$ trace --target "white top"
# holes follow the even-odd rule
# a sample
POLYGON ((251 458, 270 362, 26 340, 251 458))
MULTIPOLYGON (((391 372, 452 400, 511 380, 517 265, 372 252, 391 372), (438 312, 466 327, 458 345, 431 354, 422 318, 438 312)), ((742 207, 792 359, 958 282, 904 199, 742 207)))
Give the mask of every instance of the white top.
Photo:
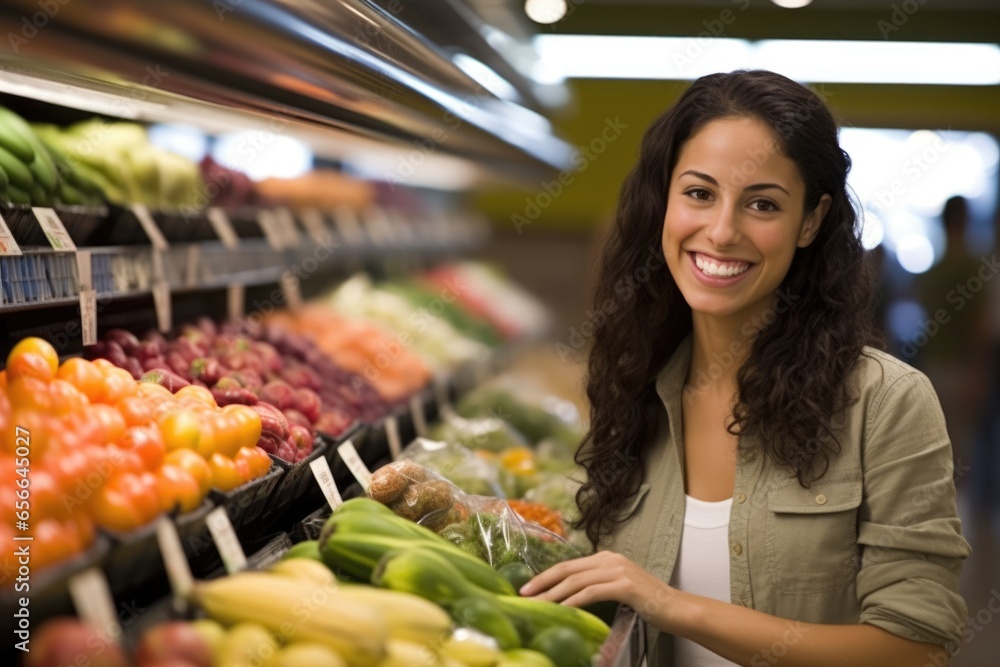
MULTIPOLYGON (((732 498, 715 502, 702 501, 686 495, 684 523, 679 552, 671 583, 676 589, 725 602, 731 602, 730 587, 728 528, 732 498)), ((675 636, 674 647, 674 662, 677 667, 727 667, 736 665, 692 641, 675 636)))

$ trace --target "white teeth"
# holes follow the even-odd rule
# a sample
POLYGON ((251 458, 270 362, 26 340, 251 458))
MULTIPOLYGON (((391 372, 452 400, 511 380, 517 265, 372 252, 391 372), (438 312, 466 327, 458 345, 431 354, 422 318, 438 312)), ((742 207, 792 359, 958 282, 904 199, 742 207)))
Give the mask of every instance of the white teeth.
POLYGON ((742 262, 733 264, 719 264, 713 261, 704 259, 696 254, 695 257, 696 265, 704 274, 715 277, 731 277, 743 273, 748 269, 750 265, 742 262))

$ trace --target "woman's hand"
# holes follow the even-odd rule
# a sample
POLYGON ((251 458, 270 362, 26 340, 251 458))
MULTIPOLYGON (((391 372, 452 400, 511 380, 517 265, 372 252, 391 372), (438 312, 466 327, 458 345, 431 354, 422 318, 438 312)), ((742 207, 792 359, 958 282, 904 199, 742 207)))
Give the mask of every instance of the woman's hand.
POLYGON ((620 554, 604 551, 590 556, 563 562, 539 574, 520 589, 522 596, 562 603, 569 606, 580 607, 603 601, 614 601, 629 606, 647 620, 663 612, 663 605, 678 592, 620 554))

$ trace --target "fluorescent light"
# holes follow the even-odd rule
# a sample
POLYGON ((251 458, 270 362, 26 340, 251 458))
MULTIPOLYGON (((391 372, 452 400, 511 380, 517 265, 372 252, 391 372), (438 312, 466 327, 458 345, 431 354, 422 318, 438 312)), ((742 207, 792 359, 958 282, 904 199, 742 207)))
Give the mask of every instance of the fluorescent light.
POLYGON ((232 133, 219 137, 211 153, 213 159, 225 167, 246 173, 251 179, 258 181, 270 178, 295 178, 313 170, 313 154, 306 144, 294 138, 274 133, 268 130, 256 130, 232 133))
POLYGON ((897 248, 897 258, 901 266, 910 273, 917 274, 926 272, 933 264, 935 255, 933 245, 927 237, 920 234, 910 234, 901 239, 897 248))
POLYGON ((758 42, 726 38, 694 37, 648 37, 573 35, 539 35, 533 41, 540 58, 533 75, 540 82, 549 83, 568 78, 615 78, 693 80, 705 74, 745 68, 769 69, 803 82, 969 85, 1000 85, 1000 45, 990 44, 818 40, 766 40, 758 42))
POLYGON ((155 117, 165 109, 165 105, 141 98, 142 88, 136 89, 133 95, 126 96, 121 91, 107 92, 80 87, 60 81, 49 80, 7 71, 0 71, 0 86, 3 92, 62 106, 100 114, 135 120, 155 117))
POLYGON ((557 22, 566 15, 568 8, 565 0, 526 0, 525 5, 525 12, 531 20, 541 24, 549 24, 557 22))
POLYGON ((773 3, 779 7, 789 9, 797 9, 805 7, 811 4, 812 0, 772 0, 773 3))
POLYGON ((456 53, 452 59, 455 65, 489 92, 501 99, 515 101, 519 99, 519 94, 515 87, 491 68, 477 59, 462 53, 456 53))

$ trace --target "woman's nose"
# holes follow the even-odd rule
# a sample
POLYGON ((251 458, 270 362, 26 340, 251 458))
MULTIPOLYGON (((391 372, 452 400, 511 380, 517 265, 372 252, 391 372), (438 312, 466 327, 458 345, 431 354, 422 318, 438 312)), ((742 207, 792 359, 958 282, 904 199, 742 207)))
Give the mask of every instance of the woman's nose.
POLYGON ((718 206, 713 213, 714 217, 706 230, 708 239, 717 246, 727 246, 736 243, 740 240, 740 234, 738 217, 731 207, 727 206, 718 206))

